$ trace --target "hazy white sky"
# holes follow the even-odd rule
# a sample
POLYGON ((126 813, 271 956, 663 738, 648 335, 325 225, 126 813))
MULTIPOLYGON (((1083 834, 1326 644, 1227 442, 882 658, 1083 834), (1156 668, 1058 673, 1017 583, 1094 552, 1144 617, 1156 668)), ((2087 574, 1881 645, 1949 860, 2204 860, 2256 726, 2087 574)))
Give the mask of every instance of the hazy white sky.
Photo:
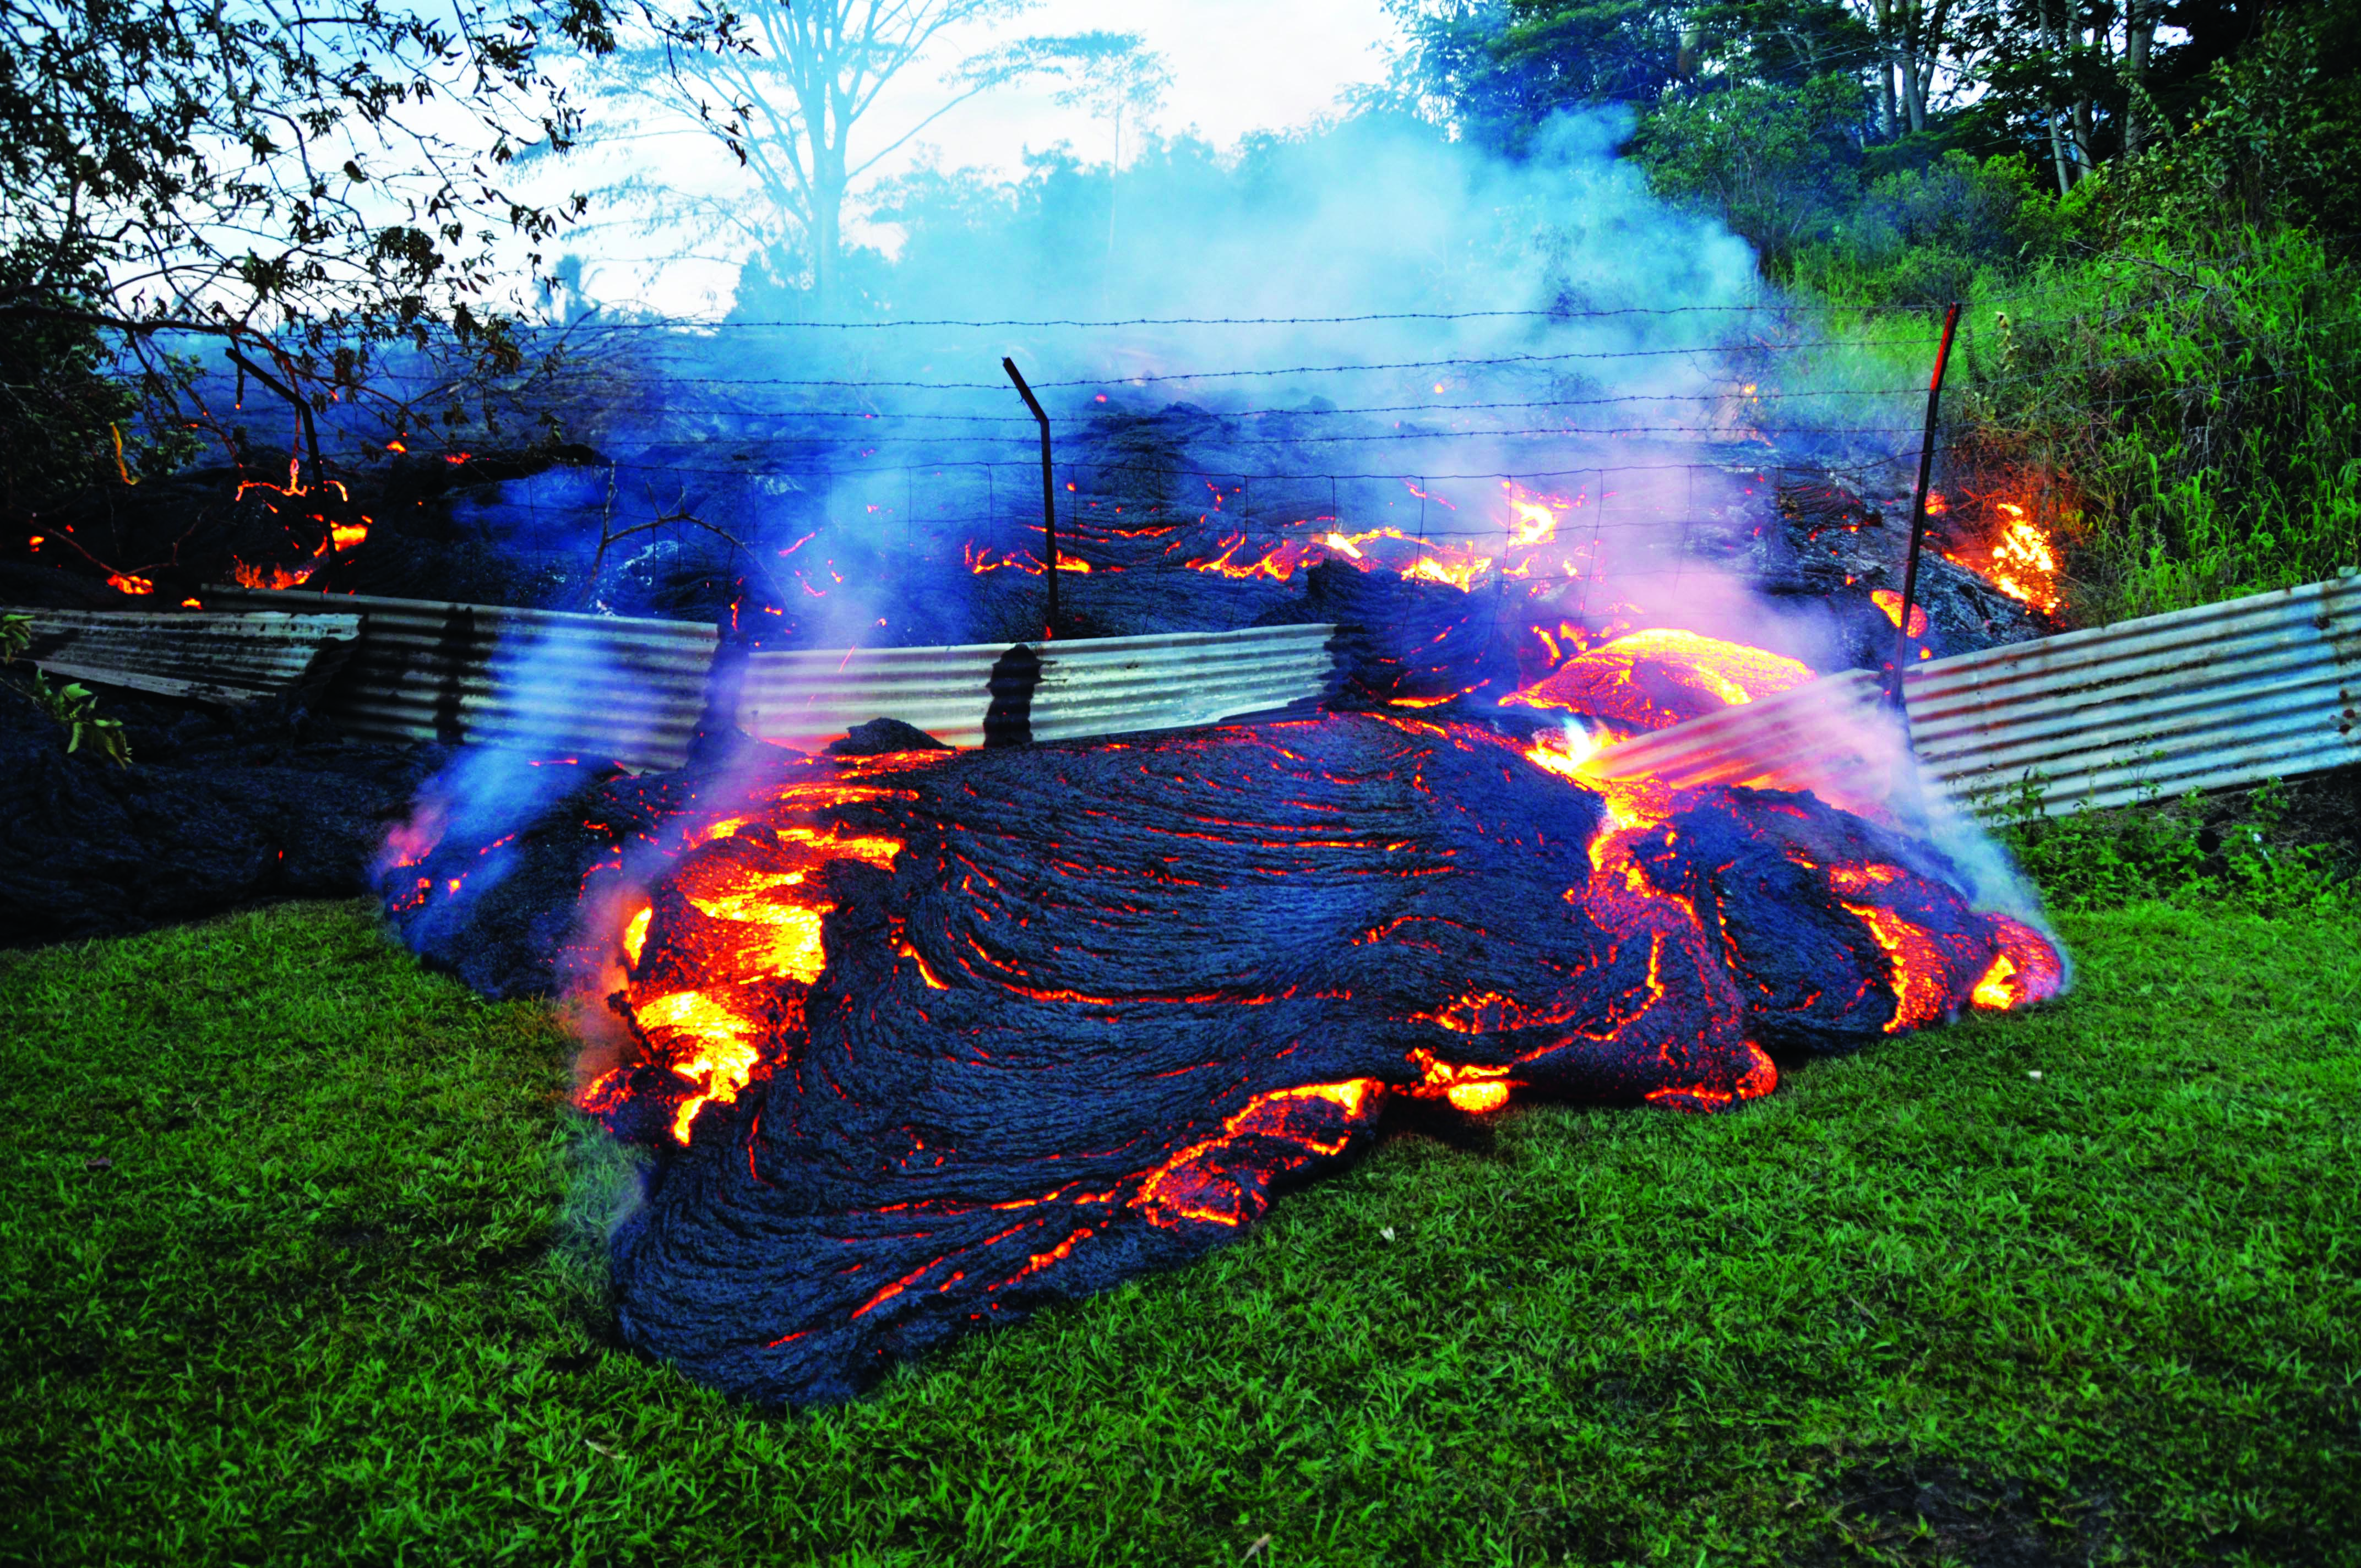
MULTIPOLYGON (((1139 33, 1165 60, 1174 80, 1151 126, 1170 135, 1191 130, 1226 148, 1252 131, 1300 127, 1335 111, 1340 93, 1382 76, 1396 29, 1378 0, 1046 0, 997 30, 944 36, 934 51, 895 81, 854 133, 856 160, 923 119, 950 95, 939 78, 961 60, 1011 38, 1101 29, 1139 33)), ((1112 149, 1112 127, 1082 107, 1061 108, 1053 102, 1054 84, 1018 84, 982 95, 951 110, 879 170, 889 174, 928 157, 944 166, 1014 173, 1026 152, 1069 141, 1085 160, 1104 160, 1112 149)), ((637 300, 673 314, 701 315, 726 308, 736 269, 721 255, 659 263, 654 258, 682 248, 679 233, 617 221, 578 231, 574 247, 588 260, 588 291, 610 303, 637 300)), ((728 202, 741 186, 728 155, 699 132, 684 129, 631 137, 593 153, 600 180, 631 175, 728 202)), ((1123 129, 1126 159, 1137 148, 1136 125, 1123 129)), ((586 170, 578 159, 568 172, 578 182, 586 170)))
MULTIPOLYGON (((1218 145, 1229 146, 1249 131, 1302 126, 1332 109, 1344 88, 1381 76, 1386 62, 1382 45, 1396 34, 1378 0, 1134 0, 1115 5, 1082 0, 1048 0, 1010 29, 1050 35, 1099 28, 1144 34, 1148 48, 1164 55, 1175 79, 1157 125, 1169 133, 1193 127, 1218 145)), ((1047 89, 1018 89, 970 104, 938 126, 959 126, 939 137, 947 162, 987 162, 1012 169, 1025 145, 1041 148, 1070 138, 1086 157, 1105 157, 1110 129, 1082 110, 1056 108, 1047 89)))

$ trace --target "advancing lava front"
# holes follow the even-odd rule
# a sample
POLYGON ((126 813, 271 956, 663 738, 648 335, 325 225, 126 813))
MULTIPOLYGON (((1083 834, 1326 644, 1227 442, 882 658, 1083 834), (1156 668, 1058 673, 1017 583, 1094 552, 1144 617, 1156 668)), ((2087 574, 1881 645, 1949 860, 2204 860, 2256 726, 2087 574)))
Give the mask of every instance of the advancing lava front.
POLYGON ((2011 1006, 2056 991, 2060 960, 2033 929, 1968 907, 1956 870, 1934 850, 1805 795, 1719 787, 1679 794, 1589 778, 1555 730, 1378 713, 1097 743, 773 762, 738 817, 710 824, 610 937, 625 978, 614 999, 642 1054, 587 1087, 584 1104, 661 1152, 646 1199, 614 1240, 620 1311, 629 1338, 708 1385, 770 1402, 840 1400, 945 1337, 1203 1255, 1264 1212, 1273 1189, 1335 1165, 1368 1139, 1389 1096, 1432 1098, 1477 1114, 1526 1093, 1715 1111, 1771 1091, 1776 1057, 1847 1048, 1981 1005, 2011 1006))

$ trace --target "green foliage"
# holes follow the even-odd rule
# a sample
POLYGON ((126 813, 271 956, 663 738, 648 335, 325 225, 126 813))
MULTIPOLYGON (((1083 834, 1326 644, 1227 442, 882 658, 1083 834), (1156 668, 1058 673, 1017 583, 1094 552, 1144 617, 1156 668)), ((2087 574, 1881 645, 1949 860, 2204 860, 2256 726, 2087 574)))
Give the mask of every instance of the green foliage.
POLYGON ((2361 59, 2353 47, 2361 31, 2361 0, 2320 0, 2271 13, 2253 44, 2215 67, 2196 120, 2185 134, 2114 170, 2105 211, 2110 224, 2125 237, 2185 247, 2191 236, 2253 225, 2299 225, 2350 244, 2361 232, 2361 59))
MULTIPOLYGON (((129 467, 118 462, 123 426, 137 415, 141 400, 135 384, 116 375, 98 331, 85 322, 0 313, 0 524, 13 529, 56 499, 85 487, 129 477, 129 467)), ((19 249, 0 257, 0 295, 38 270, 19 249)))
POLYGON ((732 1406, 618 1348, 592 1244, 632 1173, 567 1127, 567 1038, 547 1007, 481 1003, 392 948, 364 905, 283 907, 118 942, 2 956, 0 1215, 0 1557, 21 1561, 1148 1563, 2352 1563, 2361 1307, 2346 1242, 2361 1157, 2349 1111, 2361 1089, 2361 942, 2352 921, 2145 908, 2061 919, 2079 972, 2069 1000, 2024 1016, 1985 1017, 1791 1070, 1772 1098, 1719 1118, 1535 1106, 1499 1116, 1485 1150, 1396 1136, 1351 1171, 1294 1194, 1223 1254, 933 1354, 855 1406, 791 1417, 732 1406))
POLYGON ((1996 826, 2052 909, 2084 911, 2117 909, 2152 901, 2189 909, 2232 908, 2266 916, 2312 913, 2327 918, 2361 912, 2361 888, 2335 847, 2308 840, 2291 823, 2288 789, 2274 781, 2240 795, 2148 800, 2139 806, 2047 817, 2040 814, 2040 784, 2030 780, 1996 826))
POLYGON ((1828 234, 1858 198, 1857 156, 1841 129, 1858 117, 1864 92, 1858 81, 1826 75, 1796 88, 1748 84, 1721 92, 1667 99, 1640 125, 1630 152, 1647 170, 1653 187, 1670 199, 1710 209, 1757 247, 1766 274, 1784 277, 1798 248, 1828 234))
MULTIPOLYGON (((87 738, 94 751, 119 765, 128 765, 131 756, 127 737, 119 720, 96 717, 94 695, 77 682, 52 687, 44 673, 35 668, 27 685, 10 687, 34 704, 68 733, 67 752, 78 751, 87 738)), ((31 646, 35 617, 25 614, 0 614, 0 666, 10 664, 31 646)))
POLYGON ((1941 151, 1926 166, 1900 168, 1870 180, 1856 203, 1830 215, 1821 238, 1799 249, 1779 278, 1824 299, 1861 306, 1919 305, 1933 309, 1972 296, 1980 274, 2005 272, 2023 261, 2054 253, 2063 241, 2068 227, 2022 154, 2005 153, 1980 159, 1957 148, 1941 151))
POLYGON ((2007 307, 1975 312, 1946 443, 1951 465, 1970 484, 2057 485, 2065 488, 2078 615, 2096 621, 2158 612, 2320 579, 2361 561, 2361 405, 2353 378, 2361 363, 2361 295, 2352 270, 2308 234, 2247 230, 2218 258, 2191 259, 2162 247, 2129 242, 2081 261, 2048 265, 2016 282, 2007 307))
POLYGON ((76 681, 54 686, 42 671, 33 670, 27 685, 14 688, 66 731, 68 753, 77 752, 88 740, 93 751, 119 766, 127 766, 132 759, 128 738, 119 720, 97 717, 94 694, 76 681))

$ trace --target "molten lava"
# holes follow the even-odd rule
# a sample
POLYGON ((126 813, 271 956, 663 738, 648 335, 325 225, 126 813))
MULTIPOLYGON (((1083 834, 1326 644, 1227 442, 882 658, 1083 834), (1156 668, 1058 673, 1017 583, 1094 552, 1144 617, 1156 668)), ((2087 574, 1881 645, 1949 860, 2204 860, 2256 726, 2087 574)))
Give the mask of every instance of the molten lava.
POLYGON ((344 515, 351 498, 343 483, 331 479, 321 482, 316 501, 313 490, 301 484, 300 464, 291 457, 285 486, 257 480, 241 481, 236 495, 240 500, 254 493, 275 516, 301 526, 299 533, 314 541, 309 547, 310 559, 294 565, 256 565, 234 559, 231 576, 242 587, 282 590, 307 583, 324 561, 355 549, 366 541, 372 519, 344 515), (302 503, 290 510, 281 510, 285 502, 302 503))
POLYGON ((1502 698, 1505 705, 1556 708, 1590 715, 1630 729, 1655 729, 1728 707, 1749 703, 1814 679, 1814 672, 1795 659, 1675 629, 1638 630, 1585 650, 1565 660, 1545 678, 1502 698))
MULTIPOLYGON (((579 1096, 585 1108, 664 1150, 642 1207, 615 1238, 620 1311, 628 1336, 709 1384, 769 1400, 840 1399, 943 1338, 1202 1254, 1264 1212, 1275 1189, 1349 1158, 1395 1096, 1486 1115, 1525 1093, 1721 1111, 1773 1089, 1775 1053, 1846 1049, 1982 1005, 2021 1005, 2055 991, 2062 966, 2029 927, 1971 911, 1942 856, 1805 795, 1602 780, 1586 771, 1587 729, 1553 726, 1519 740, 1481 725, 1383 712, 1092 743, 774 763, 759 798, 676 834, 669 868, 642 896, 608 899, 607 951, 623 960, 613 1002, 638 1049, 579 1096)), ((1802 666, 1680 632, 1638 646, 1695 654, 1694 690, 1741 701, 1795 678, 1802 666)))
MULTIPOLYGON (((1872 601, 1897 629, 1901 629, 1903 606, 1902 594, 1892 590, 1877 589, 1871 592, 1872 601)), ((1922 638, 1927 634, 1928 620, 1923 607, 1915 604, 1910 607, 1907 637, 1922 638)))

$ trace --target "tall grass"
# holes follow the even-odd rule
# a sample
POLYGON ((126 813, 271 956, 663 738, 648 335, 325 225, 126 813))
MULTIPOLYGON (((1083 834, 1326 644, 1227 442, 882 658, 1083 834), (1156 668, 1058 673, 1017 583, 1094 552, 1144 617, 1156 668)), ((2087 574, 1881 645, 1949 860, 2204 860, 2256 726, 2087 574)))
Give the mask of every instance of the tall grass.
POLYGON ((1963 345, 1960 395, 1949 403, 1947 465, 1967 488, 2009 484, 2033 495, 2062 533, 2074 582, 2076 619, 2093 622, 2165 611, 2320 579, 2361 558, 2361 295, 2352 273, 2309 234, 2246 232, 2226 256, 2191 261, 2154 242, 2125 245, 2078 261, 2053 261, 2013 280, 2005 302, 1980 307, 1963 345))

